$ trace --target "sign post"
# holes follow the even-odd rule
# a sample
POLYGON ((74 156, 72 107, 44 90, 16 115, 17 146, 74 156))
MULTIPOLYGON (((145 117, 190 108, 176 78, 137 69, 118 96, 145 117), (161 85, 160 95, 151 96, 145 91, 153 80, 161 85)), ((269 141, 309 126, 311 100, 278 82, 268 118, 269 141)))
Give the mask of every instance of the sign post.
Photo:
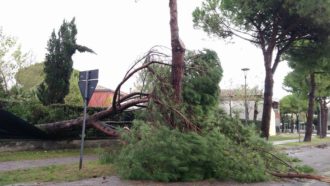
POLYGON ((90 99, 95 89, 98 82, 98 70, 92 70, 88 71, 83 71, 79 72, 79 82, 78 82, 81 94, 82 94, 84 101, 84 109, 83 122, 81 138, 80 158, 79 165, 79 169, 80 171, 82 167, 83 157, 84 144, 85 134, 86 122, 87 114, 87 107, 90 99))

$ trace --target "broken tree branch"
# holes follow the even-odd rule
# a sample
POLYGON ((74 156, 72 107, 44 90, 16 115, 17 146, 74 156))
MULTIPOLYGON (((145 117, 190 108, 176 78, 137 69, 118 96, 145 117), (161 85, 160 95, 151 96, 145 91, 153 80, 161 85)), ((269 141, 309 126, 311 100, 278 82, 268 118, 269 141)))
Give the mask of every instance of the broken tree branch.
POLYGON ((329 177, 314 175, 308 174, 292 173, 270 173, 271 175, 282 178, 292 178, 290 179, 294 178, 307 179, 311 179, 316 180, 327 183, 330 183, 330 179, 329 177))

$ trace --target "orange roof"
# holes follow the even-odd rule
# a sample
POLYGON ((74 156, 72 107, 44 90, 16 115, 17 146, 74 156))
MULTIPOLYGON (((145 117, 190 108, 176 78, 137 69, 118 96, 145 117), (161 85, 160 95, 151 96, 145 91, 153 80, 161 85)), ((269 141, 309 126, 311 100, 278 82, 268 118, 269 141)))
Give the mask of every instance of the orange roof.
MULTIPOLYGON (((88 107, 107 107, 111 106, 114 94, 115 91, 102 86, 98 85, 95 90, 88 104, 88 107)), ((121 93, 121 95, 126 95, 123 93, 121 93)))
POLYGON ((102 91, 95 90, 95 91, 92 96, 89 102, 88 106, 91 107, 109 107, 112 103, 112 101, 114 93, 113 91, 108 91, 100 90, 102 91))

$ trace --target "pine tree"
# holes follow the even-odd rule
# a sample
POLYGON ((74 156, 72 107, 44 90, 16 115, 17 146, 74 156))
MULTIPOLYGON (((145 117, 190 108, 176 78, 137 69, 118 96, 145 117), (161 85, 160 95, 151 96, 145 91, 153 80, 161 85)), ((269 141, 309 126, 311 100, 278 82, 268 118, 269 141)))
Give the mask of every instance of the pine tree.
POLYGON ((45 75, 45 79, 38 88, 37 93, 39 100, 45 105, 57 103, 64 103, 65 96, 69 93, 70 77, 73 70, 73 62, 72 57, 76 50, 80 52, 90 52, 95 53, 90 49, 86 47, 76 44, 76 38, 77 30, 74 17, 71 22, 67 22, 64 20, 57 34, 53 31, 47 45, 48 54, 47 52, 44 69, 45 75))

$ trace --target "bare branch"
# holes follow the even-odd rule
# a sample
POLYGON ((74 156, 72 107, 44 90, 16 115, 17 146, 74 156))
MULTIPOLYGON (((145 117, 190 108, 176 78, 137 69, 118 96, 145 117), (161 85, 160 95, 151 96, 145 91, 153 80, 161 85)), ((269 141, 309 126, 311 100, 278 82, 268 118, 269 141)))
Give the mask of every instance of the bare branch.
POLYGON ((330 183, 330 178, 328 177, 315 175, 307 174, 291 173, 285 173, 287 174, 281 173, 270 173, 271 175, 282 178, 296 178, 311 179, 316 180, 327 183, 330 183))
POLYGON ((96 121, 91 121, 91 125, 96 129, 104 133, 109 136, 114 137, 118 137, 119 135, 119 133, 117 131, 106 125, 101 123, 102 122, 96 121))
POLYGON ((273 74, 274 74, 278 65, 279 64, 281 55, 288 49, 295 40, 295 36, 293 36, 292 35, 291 40, 289 40, 280 50, 279 48, 275 58, 273 66, 271 68, 273 69, 271 69, 273 74))
POLYGON ((186 116, 176 109, 175 108, 168 105, 164 103, 157 99, 153 99, 155 102, 156 103, 159 105, 165 106, 167 108, 171 110, 183 119, 184 123, 187 127, 187 128, 192 130, 196 132, 201 131, 201 129, 196 125, 191 122, 186 116))
POLYGON ((130 100, 136 98, 148 97, 149 95, 148 93, 134 92, 132 93, 131 93, 122 97, 119 102, 120 103, 122 103, 128 100, 130 100))
POLYGON ((131 72, 127 74, 123 80, 118 84, 114 94, 113 99, 112 108, 116 109, 117 99, 117 98, 119 95, 120 89, 123 84, 131 77, 136 73, 140 71, 141 70, 146 68, 152 64, 156 64, 169 65, 170 67, 170 64, 165 63, 157 61, 152 61, 148 62, 144 64, 138 68, 135 69, 131 72))
MULTIPOLYGON (((144 97, 140 99, 136 99, 122 104, 116 109, 113 109, 112 107, 106 110, 104 110, 87 117, 86 124, 87 127, 91 127, 91 123, 92 122, 104 119, 105 118, 115 114, 123 111, 131 107, 133 107, 140 104, 149 102, 149 97, 144 97)), ((81 126, 83 122, 83 117, 82 117, 75 119, 71 120, 61 121, 52 123, 36 125, 36 127, 37 127, 46 132, 49 134, 55 134, 60 131, 64 129, 75 127, 81 127, 81 126)), ((95 124, 93 125, 92 126, 94 127, 97 125, 95 124)))

